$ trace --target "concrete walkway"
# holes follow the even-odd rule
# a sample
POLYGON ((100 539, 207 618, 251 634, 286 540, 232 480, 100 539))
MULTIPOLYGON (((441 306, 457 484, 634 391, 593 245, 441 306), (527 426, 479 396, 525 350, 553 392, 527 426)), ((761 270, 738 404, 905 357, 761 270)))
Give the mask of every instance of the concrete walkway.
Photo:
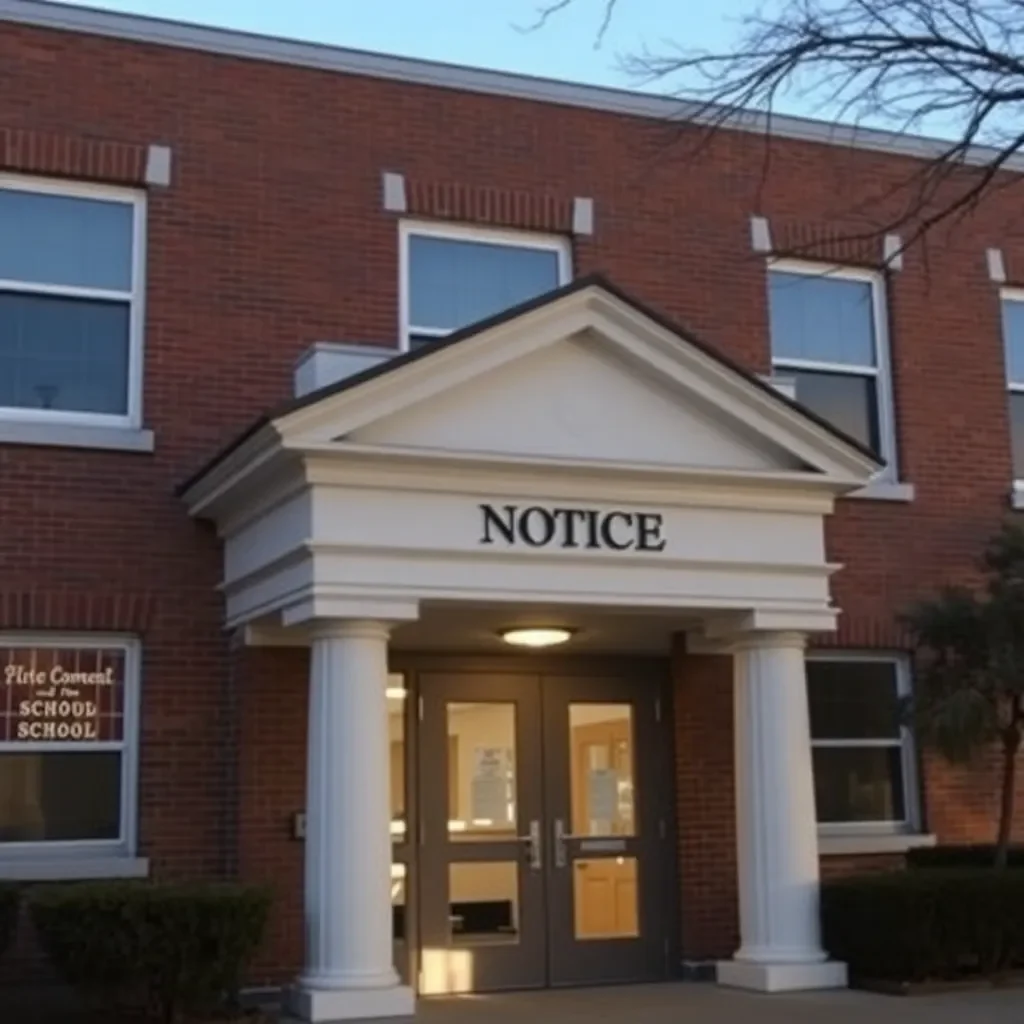
POLYGON ((793 995, 761 995, 723 989, 708 983, 671 984, 579 990, 568 990, 420 1000, 416 1019, 423 1024, 468 1024, 485 1020, 488 1024, 584 1024, 611 1022, 618 1024, 825 1024, 961 1024, 969 1020, 988 1024, 1022 1024, 1024 1020, 1024 987, 912 997, 893 997, 854 991, 804 993, 793 995))

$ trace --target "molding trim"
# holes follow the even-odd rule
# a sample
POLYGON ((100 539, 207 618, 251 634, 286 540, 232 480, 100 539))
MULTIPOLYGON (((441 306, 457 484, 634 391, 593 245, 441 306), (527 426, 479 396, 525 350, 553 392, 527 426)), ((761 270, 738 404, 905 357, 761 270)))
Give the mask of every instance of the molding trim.
POLYGON ((993 282, 1000 284, 1005 284, 1007 280, 1007 276, 1003 251, 998 248, 990 248, 986 250, 986 262, 989 279, 993 282))
POLYGON ((22 445, 147 453, 153 452, 155 448, 154 431, 125 427, 80 426, 58 423, 40 423, 0 419, 0 444, 22 445))
POLYGON ((750 218, 751 244, 753 252, 768 254, 772 253, 772 242, 770 224, 767 218, 760 216, 753 216, 750 218))
POLYGON ((404 175, 398 173, 385 171, 382 175, 383 206, 386 211, 400 213, 405 213, 408 208, 404 175))
POLYGON ((904 266, 904 254, 902 237, 897 234, 885 234, 883 241, 883 264, 892 271, 901 271, 904 266))
POLYGON ((590 236, 594 234, 594 199, 587 197, 574 197, 573 204, 572 231, 576 235, 590 236))
POLYGON ((149 859, 109 855, 62 857, 47 856, 42 852, 30 857, 0 859, 0 881, 65 881, 145 878, 150 875, 149 859))
POLYGON ((151 145, 148 147, 144 177, 147 185, 154 186, 168 187, 171 183, 172 151, 167 145, 151 145))
POLYGON ((851 492, 843 497, 852 499, 900 502, 914 502, 916 494, 914 484, 892 481, 878 480, 872 482, 860 489, 851 492))
MULTIPOLYGON (((459 90, 665 120, 698 122, 701 105, 666 96, 393 56, 138 15, 131 15, 38 0, 0 0, 0 20, 38 27, 96 35, 236 57, 459 90)), ((937 157, 949 147, 943 140, 806 118, 745 112, 727 122, 730 129, 763 135, 770 129, 774 137, 926 159, 937 157)), ((980 146, 967 151, 965 163, 977 165, 992 161, 998 151, 980 146)), ((1016 157, 1006 162, 1004 170, 1024 171, 1024 157, 1016 157)), ((713 110, 703 120, 717 118, 713 110)))
POLYGON ((931 834, 881 834, 843 835, 819 833, 819 856, 863 855, 882 854, 900 854, 914 848, 931 847, 936 845, 936 836, 931 834))

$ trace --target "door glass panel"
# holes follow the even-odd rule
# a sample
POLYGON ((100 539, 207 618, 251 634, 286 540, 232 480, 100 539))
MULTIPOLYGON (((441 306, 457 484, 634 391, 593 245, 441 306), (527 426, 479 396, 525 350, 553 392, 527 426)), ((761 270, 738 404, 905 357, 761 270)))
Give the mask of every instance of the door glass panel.
POLYGON ((572 831, 577 837, 618 835, 631 836, 636 834, 634 806, 634 765, 632 705, 581 703, 570 705, 569 713, 572 831))
POLYGON ((632 857, 578 859, 573 862, 573 888, 575 939, 580 940, 634 938, 639 936, 637 869, 637 859, 632 857))
POLYGON ((391 832, 392 842, 405 842, 407 827, 406 819, 405 720, 407 693, 404 677, 398 674, 388 674, 386 691, 389 725, 390 768, 390 784, 391 832))
POLYGON ((452 841, 489 841, 513 838, 516 834, 516 796, 515 703, 448 703, 447 708, 448 777, 448 834, 452 841))
POLYGON ((449 924, 452 940, 457 943, 489 944, 518 942, 519 926, 519 864, 515 862, 454 862, 449 865, 449 924))

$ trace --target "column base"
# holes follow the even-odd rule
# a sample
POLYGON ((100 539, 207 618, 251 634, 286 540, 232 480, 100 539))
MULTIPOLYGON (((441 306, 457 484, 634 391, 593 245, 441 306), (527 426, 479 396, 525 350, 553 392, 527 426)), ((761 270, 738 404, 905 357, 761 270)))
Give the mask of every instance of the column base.
POLYGON ((716 978, 718 985, 766 993, 807 990, 845 988, 848 983, 846 964, 838 961, 826 961, 814 963, 763 963, 735 960, 730 960, 717 963, 716 978))
POLYGON ((399 985, 375 989, 342 989, 336 990, 312 989, 297 985, 287 992, 286 1007, 291 1015, 308 1024, 326 1024, 345 1021, 377 1020, 384 1018, 413 1018, 415 1011, 415 996, 411 987, 399 985))

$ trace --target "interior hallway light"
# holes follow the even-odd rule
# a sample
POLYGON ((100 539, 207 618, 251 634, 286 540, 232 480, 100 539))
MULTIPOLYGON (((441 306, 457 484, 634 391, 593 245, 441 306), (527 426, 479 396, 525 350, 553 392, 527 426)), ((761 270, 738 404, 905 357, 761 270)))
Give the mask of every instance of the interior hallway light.
POLYGON ((529 628, 514 628, 501 631, 500 636, 505 642, 513 645, 534 648, 542 648, 557 645, 568 641, 573 634, 572 630, 559 627, 531 627, 529 628))

